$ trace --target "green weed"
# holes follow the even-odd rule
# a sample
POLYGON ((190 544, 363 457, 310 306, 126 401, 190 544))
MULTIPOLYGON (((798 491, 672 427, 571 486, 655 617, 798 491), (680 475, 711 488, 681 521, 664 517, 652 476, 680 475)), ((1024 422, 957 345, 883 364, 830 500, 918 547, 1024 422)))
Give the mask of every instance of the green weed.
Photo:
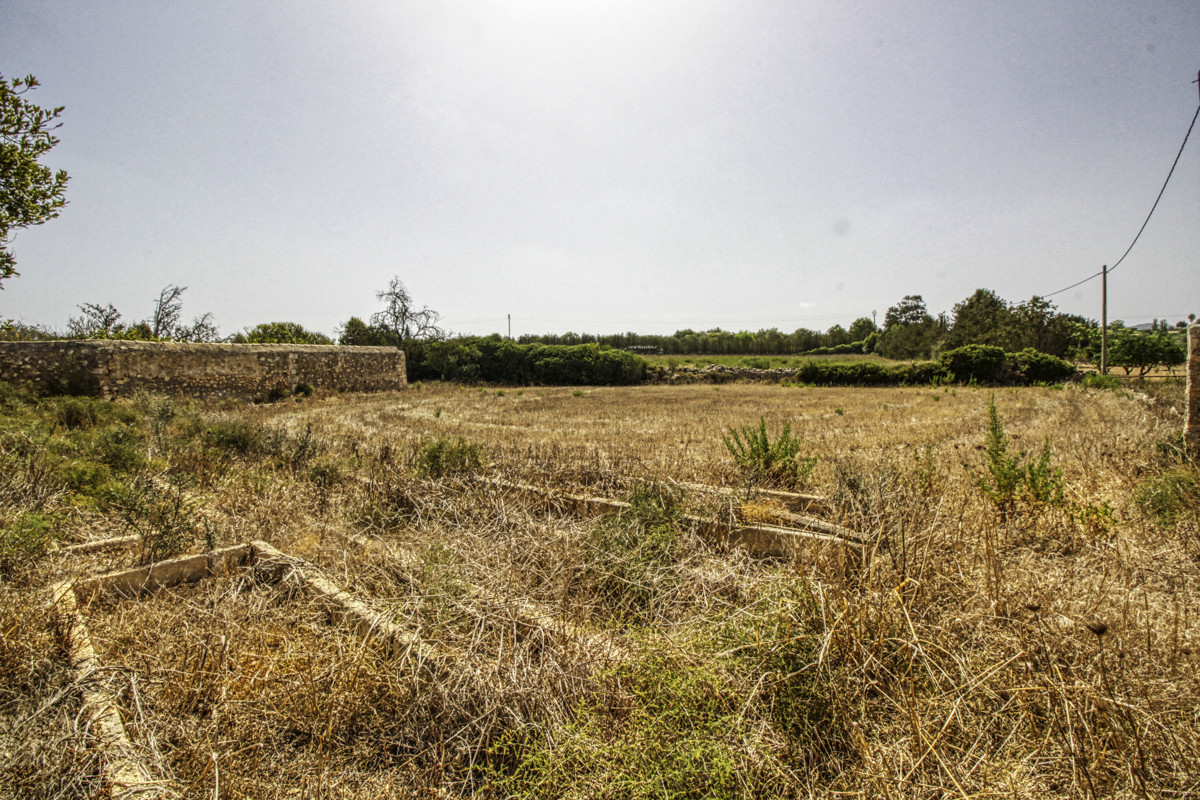
POLYGON ((427 477, 442 477, 447 475, 472 473, 477 471, 483 466, 483 450, 481 446, 462 438, 440 437, 420 447, 417 462, 417 473, 427 477))
POLYGON ((730 427, 728 435, 722 433, 722 440, 749 485, 763 482, 781 484, 788 487, 802 487, 811 474, 817 462, 816 457, 808 458, 800 456, 802 439, 791 434, 789 423, 785 423, 778 437, 772 442, 766 426, 765 418, 760 418, 759 427, 743 426, 740 430, 730 427))
POLYGON ((40 559, 46 554, 53 539, 53 520, 47 515, 36 513, 23 513, 10 523, 0 526, 0 580, 13 581, 29 573, 40 559))
POLYGON ((606 518, 591 529, 585 544, 587 549, 586 566, 577 582, 577 588, 607 609, 618 619, 648 621, 656 616, 658 599, 669 592, 679 575, 671 568, 676 564, 682 545, 680 497, 676 492, 665 486, 652 485, 636 489, 630 500, 631 508, 626 512, 606 518))
POLYGON ((1008 451, 1010 440, 999 417, 994 400, 994 394, 990 394, 987 408, 988 420, 985 438, 986 473, 977 477, 977 485, 984 495, 998 510, 1002 519, 1008 519, 1015 511, 1019 502, 1025 500, 1034 505, 1062 505, 1064 485, 1062 470, 1051 466, 1052 451, 1050 439, 1046 438, 1041 452, 1036 458, 1026 462, 1024 451, 1012 456, 1008 451))
POLYGON ((209 541, 213 536, 200 516, 198 502, 188 498, 179 487, 149 478, 140 478, 124 489, 119 501, 128 528, 142 539, 142 561, 148 563, 172 556, 182 552, 202 537, 209 541))
POLYGON ((1134 500, 1141 512, 1161 525, 1167 527, 1174 526, 1179 518, 1188 515, 1195 516, 1200 508, 1200 474, 1193 468, 1186 466, 1180 466, 1146 479, 1139 484, 1134 493, 1134 500))
POLYGON ((1118 379, 1114 376, 1097 373, 1091 373, 1086 375, 1081 379, 1080 383, 1083 387, 1087 388, 1118 391, 1122 388, 1118 379))

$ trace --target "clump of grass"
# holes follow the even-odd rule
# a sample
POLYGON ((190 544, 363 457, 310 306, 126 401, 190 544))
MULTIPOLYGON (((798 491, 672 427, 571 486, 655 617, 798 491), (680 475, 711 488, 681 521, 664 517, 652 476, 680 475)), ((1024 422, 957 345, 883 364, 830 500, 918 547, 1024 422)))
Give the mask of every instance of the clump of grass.
POLYGON ((606 518, 592 528, 585 542, 584 562, 575 588, 589 600, 598 604, 616 619, 648 622, 660 615, 659 602, 671 595, 678 576, 672 569, 684 551, 680 494, 665 486, 652 484, 636 489, 630 499, 631 508, 624 513, 606 518))
POLYGON ((772 441, 764 418, 760 418, 759 427, 743 426, 740 430, 730 427, 728 435, 722 433, 722 441, 748 484, 768 483, 782 485, 789 488, 801 487, 806 483, 817 463, 816 457, 801 457, 802 439, 791 434, 790 423, 785 423, 778 437, 772 441))
POLYGON ((1084 376, 1079 383, 1085 388, 1119 391, 1121 388, 1121 382, 1114 376, 1097 373, 1091 373, 1084 376))
POLYGON ((1196 516, 1200 507, 1200 476, 1195 468, 1183 465, 1144 479, 1134 491, 1134 501, 1143 514, 1165 527, 1173 526, 1181 517, 1196 516))
POLYGON ((95 426, 100 419, 95 400, 91 398, 81 397, 64 397, 59 400, 55 413, 55 421, 68 430, 85 429, 95 426))
POLYGON ((53 540, 54 520, 47 515, 33 512, 19 514, 16 519, 6 523, 0 523, 0 581, 16 581, 29 574, 40 560, 47 552, 53 540))
POLYGON ((483 462, 483 450, 480 445, 460 437, 454 438, 440 436, 420 447, 417 462, 418 474, 428 477, 437 478, 453 475, 470 474, 482 468, 483 462))

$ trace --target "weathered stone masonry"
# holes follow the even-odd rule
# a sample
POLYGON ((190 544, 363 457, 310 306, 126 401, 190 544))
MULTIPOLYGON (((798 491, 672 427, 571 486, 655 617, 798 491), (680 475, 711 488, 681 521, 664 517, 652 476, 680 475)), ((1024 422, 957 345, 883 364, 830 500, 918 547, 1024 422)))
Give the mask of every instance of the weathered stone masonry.
POLYGON ((130 396, 139 391, 213 399, 231 398, 261 400, 290 395, 303 384, 322 390, 363 392, 397 390, 406 387, 404 352, 394 348, 272 344, 267 345, 166 343, 121 341, 55 341, 47 342, 0 342, 0 380, 33 385, 39 391, 81 390, 107 398, 130 396))

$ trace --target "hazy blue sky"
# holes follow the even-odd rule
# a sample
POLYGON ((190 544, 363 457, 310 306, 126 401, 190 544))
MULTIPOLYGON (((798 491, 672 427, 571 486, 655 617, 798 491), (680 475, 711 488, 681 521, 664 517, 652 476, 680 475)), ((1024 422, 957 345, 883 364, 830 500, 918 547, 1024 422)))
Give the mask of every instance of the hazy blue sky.
MULTIPOLYGON (((59 145, 45 160, 72 175, 62 217, 19 234, 13 246, 21 274, 0 290, 0 315, 62 328, 81 302, 113 303, 129 318, 145 317, 162 285, 187 284, 185 316, 212 311, 225 334, 264 321, 291 320, 328 333, 352 315, 367 317, 393 274, 457 332, 504 332, 507 313, 514 332, 670 332, 683 327, 822 329, 885 309, 907 294, 922 294, 935 314, 984 286, 1013 301, 1058 290, 1119 259, 1150 209, 1198 105, 1200 2, 850 2, 653 0, 517 0, 426 2, 0 0, 0 74, 38 76, 40 105, 66 105, 59 145)), ((1133 323, 1200 312, 1200 138, 1196 132, 1141 242, 1110 279, 1110 317, 1133 323)), ((1099 318, 1097 280, 1052 298, 1062 310, 1099 318)))

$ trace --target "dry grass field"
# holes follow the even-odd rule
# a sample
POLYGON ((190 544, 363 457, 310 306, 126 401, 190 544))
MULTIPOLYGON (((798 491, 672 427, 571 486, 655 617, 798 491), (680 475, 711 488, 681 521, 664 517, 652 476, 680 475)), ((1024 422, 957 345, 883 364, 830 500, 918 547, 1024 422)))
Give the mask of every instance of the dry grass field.
POLYGON ((322 398, 264 406, 205 406, 147 398, 111 407, 82 400, 7 399, 0 439, 0 516, 9 531, 0 563, 0 794, 37 798, 106 796, 79 691, 81 680, 111 694, 158 796, 195 798, 640 797, 1188 797, 1200 793, 1200 480, 1178 451, 1182 389, 1176 384, 1142 394, 1066 388, 827 389, 754 385, 491 389, 424 384, 400 394, 322 398), (135 598, 97 597, 82 608, 103 668, 81 678, 70 670, 47 594, 51 580, 100 574, 174 552, 195 551, 262 538, 355 595, 412 635, 409 647, 390 647, 332 620, 293 582, 267 583, 248 570, 135 598), (827 548, 785 559, 755 556, 688 521, 772 513, 754 490, 767 482, 828 497, 828 519, 864 536, 861 558, 832 559, 827 548), (762 422, 775 437, 786 422, 815 466, 807 477, 754 474, 735 463, 721 436, 762 422), (551 498, 569 491, 632 501, 622 514, 580 516, 551 498), (134 531, 138 546, 82 555, 61 547, 134 531), (1008 437, 1006 452, 988 451, 989 397, 1008 437), (732 498, 698 493, 685 482, 737 488, 732 498), (988 463, 1020 475, 1006 494, 988 463), (514 492, 496 480, 537 485, 550 494, 514 492))

